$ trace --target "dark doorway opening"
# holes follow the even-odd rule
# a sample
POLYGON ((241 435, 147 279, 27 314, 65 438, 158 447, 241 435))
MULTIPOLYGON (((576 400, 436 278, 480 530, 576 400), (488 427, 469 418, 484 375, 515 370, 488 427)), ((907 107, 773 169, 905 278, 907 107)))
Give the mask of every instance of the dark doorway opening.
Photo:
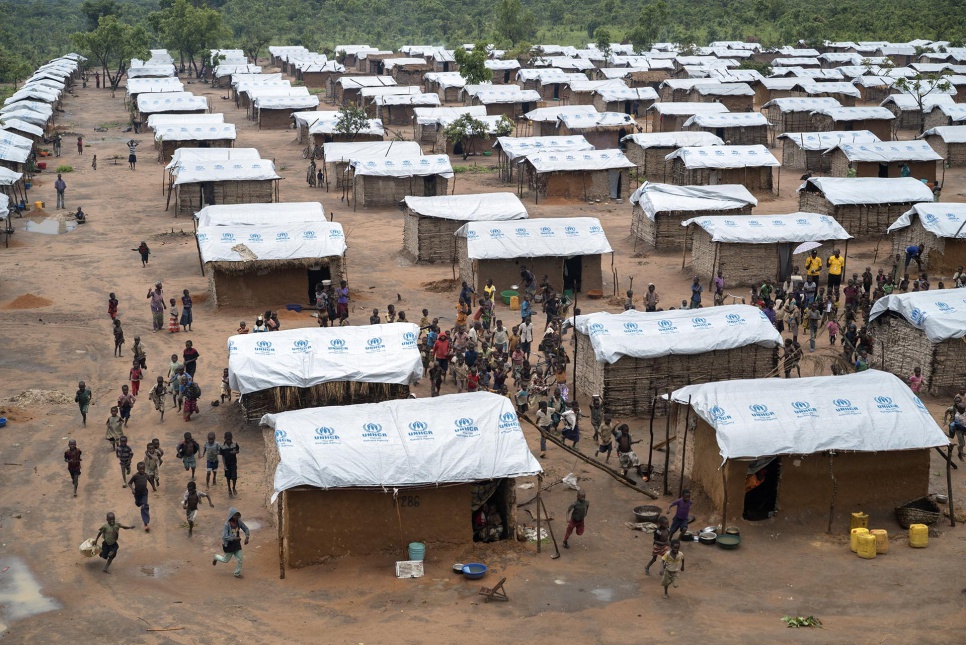
POLYGON ((878 178, 889 178, 889 168, 888 164, 884 163, 879 163, 878 178))
POLYGON ((215 205, 215 199, 214 182, 201 182, 199 186, 200 190, 200 197, 202 206, 211 205, 215 205))
POLYGON ((513 480, 507 479, 480 482, 471 486, 472 496, 471 508, 472 512, 473 538, 475 542, 489 542, 508 539, 510 535, 508 523, 509 512, 508 503, 514 491, 507 487, 512 485, 513 480))
POLYGON ((618 131, 618 141, 617 148, 625 152, 627 148, 627 143, 623 140, 627 135, 627 131, 623 128, 618 131))
POLYGON ((763 459, 753 463, 749 466, 746 478, 743 518, 749 521, 758 521, 768 519, 775 514, 777 507, 777 501, 778 487, 781 474, 781 457, 776 457, 762 464, 763 459))
POLYGON ((450 70, 450 63, 448 62, 443 62, 443 72, 449 72, 450 70))
POLYGON ((576 256, 565 259, 563 269, 563 283, 565 291, 569 290, 575 293, 582 291, 580 287, 582 278, 582 256, 576 256))
POLYGON ((433 175, 423 177, 423 196, 429 197, 437 195, 437 190, 436 177, 437 176, 433 175))
POLYGON ((331 280, 331 272, 329 266, 321 266, 319 267, 311 267, 307 269, 308 289, 308 300, 309 304, 314 306, 316 303, 315 291, 316 293, 316 286, 326 280, 331 280))
POLYGON ((510 71, 508 70, 504 71, 503 78, 503 83, 505 84, 509 84, 510 82, 510 71))
POLYGON ((463 143, 461 140, 454 143, 453 150, 453 155, 464 155, 464 148, 463 143))
POLYGON ((724 128, 716 128, 715 135, 719 138, 723 140, 725 140, 725 132, 724 128))
POLYGON ((559 100, 560 98, 560 84, 558 83, 554 83, 553 86, 553 99, 555 100, 559 100))

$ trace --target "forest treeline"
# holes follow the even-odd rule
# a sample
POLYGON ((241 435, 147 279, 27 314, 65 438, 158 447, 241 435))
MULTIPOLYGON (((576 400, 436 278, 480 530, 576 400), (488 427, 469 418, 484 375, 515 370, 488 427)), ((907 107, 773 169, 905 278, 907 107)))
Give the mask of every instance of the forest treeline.
POLYGON ((548 43, 579 46, 595 41, 595 33, 643 46, 653 42, 672 41, 702 45, 714 40, 753 40, 769 47, 803 40, 813 43, 829 40, 885 40, 897 42, 920 38, 961 42, 966 32, 966 16, 961 0, 645 0, 413 0, 75 0, 0 0, 0 82, 10 82, 24 64, 32 67, 76 47, 72 34, 95 29, 100 16, 114 15, 123 23, 144 27, 151 47, 172 47, 173 36, 164 29, 159 16, 178 2, 187 2, 194 9, 215 9, 222 24, 208 35, 221 46, 240 46, 242 38, 264 50, 264 43, 299 44, 320 52, 341 44, 367 44, 393 50, 405 44, 455 45, 484 41, 512 50, 528 44, 548 43))

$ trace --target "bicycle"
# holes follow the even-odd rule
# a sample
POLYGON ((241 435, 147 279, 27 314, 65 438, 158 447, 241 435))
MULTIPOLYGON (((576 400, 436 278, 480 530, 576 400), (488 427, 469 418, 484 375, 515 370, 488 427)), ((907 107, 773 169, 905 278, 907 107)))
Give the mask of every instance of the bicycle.
POLYGON ((313 145, 309 144, 303 149, 302 154, 302 158, 305 159, 311 158, 316 159, 323 159, 323 146, 319 145, 311 146, 313 145))

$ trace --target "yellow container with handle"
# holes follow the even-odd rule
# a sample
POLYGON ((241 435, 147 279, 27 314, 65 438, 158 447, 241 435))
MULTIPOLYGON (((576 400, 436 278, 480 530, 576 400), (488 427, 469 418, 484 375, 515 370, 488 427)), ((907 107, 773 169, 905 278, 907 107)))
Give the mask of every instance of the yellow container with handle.
POLYGON ((858 537, 869 533, 868 528, 855 528, 850 530, 850 548, 852 552, 857 552, 858 548, 858 537))
POLYGON ((858 535, 857 540, 857 556, 863 559, 874 559, 877 554, 877 541, 874 535, 868 532, 858 535))
POLYGON ((45 208, 45 203, 42 201, 35 201, 34 204, 34 208, 38 210, 41 210, 45 208))
POLYGON ((850 529, 861 528, 868 528, 868 515, 863 512, 851 513, 850 524, 850 529))
POLYGON ((510 296, 509 309, 516 311, 520 309, 519 296, 510 296))
POLYGON ((888 531, 883 529, 874 529, 869 532, 876 540, 876 550, 877 554, 887 554, 889 548, 888 535, 888 531))
POLYGON ((928 526, 923 524, 912 524, 909 528, 909 546, 915 548, 926 548, 928 545, 928 526))

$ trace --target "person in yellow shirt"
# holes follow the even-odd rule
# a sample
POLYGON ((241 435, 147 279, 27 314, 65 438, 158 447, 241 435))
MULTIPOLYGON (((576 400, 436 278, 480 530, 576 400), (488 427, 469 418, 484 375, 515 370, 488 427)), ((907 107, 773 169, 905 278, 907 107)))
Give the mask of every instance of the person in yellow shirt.
POLYGON ((818 257, 816 250, 812 250, 810 254, 806 259, 805 264, 807 276, 811 276, 815 284, 818 285, 820 281, 820 275, 823 263, 820 257, 818 257))
POLYGON ((496 288, 493 284, 492 279, 487 279, 484 288, 484 295, 486 299, 490 301, 495 303, 495 298, 496 288))
POLYGON ((842 276, 845 264, 845 258, 840 255, 840 251, 836 248, 831 256, 829 256, 826 262, 828 269, 828 288, 830 293, 834 290, 835 301, 839 301, 839 294, 842 276))

